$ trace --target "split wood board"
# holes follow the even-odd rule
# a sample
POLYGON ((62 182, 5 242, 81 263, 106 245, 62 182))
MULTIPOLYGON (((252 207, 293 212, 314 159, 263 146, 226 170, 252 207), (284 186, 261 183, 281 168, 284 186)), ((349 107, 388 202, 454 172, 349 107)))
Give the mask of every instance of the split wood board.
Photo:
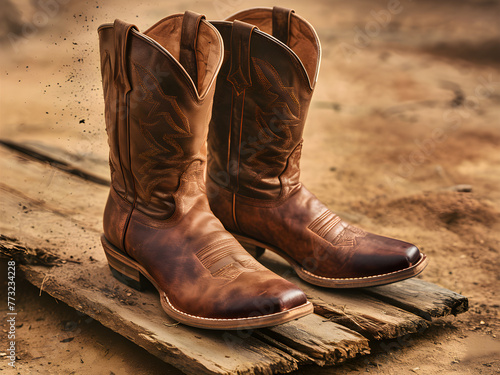
POLYGON ((435 318, 466 311, 468 302, 465 297, 436 285, 416 279, 385 286, 352 290, 331 290, 312 286, 299 279, 279 257, 266 252, 260 260, 269 268, 300 286, 315 306, 315 314, 275 327, 250 331, 210 331, 184 326, 169 318, 162 310, 156 292, 138 292, 121 284, 111 276, 99 240, 102 223, 102 211, 107 197, 109 180, 106 174, 105 161, 94 158, 82 159, 58 149, 41 144, 25 144, 12 141, 0 141, 1 196, 0 255, 13 256, 19 261, 27 279, 42 290, 93 318, 188 374, 266 374, 291 372, 303 364, 332 365, 357 356, 369 353, 369 340, 386 339, 421 331, 435 318))

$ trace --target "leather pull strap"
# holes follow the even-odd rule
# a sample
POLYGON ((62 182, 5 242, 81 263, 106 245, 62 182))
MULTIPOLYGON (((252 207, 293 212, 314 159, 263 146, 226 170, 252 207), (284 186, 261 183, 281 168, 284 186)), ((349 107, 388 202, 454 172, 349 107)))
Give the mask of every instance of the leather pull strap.
POLYGON ((130 31, 134 28, 134 29, 138 30, 136 26, 131 24, 126 23, 120 20, 116 19, 114 23, 114 32, 115 36, 114 45, 115 60, 114 73, 114 78, 115 82, 120 83, 125 87, 125 92, 130 91, 131 87, 128 79, 127 70, 127 58, 126 56, 127 42, 130 31))
POLYGON ((282 42, 288 45, 289 40, 290 22, 292 13, 294 13, 294 10, 286 8, 275 6, 272 12, 272 32, 273 36, 282 42))
POLYGON ((250 45, 252 33, 256 26, 236 20, 233 23, 231 38, 231 65, 227 80, 231 82, 238 96, 243 90, 252 85, 250 73, 250 45))
POLYGON ((205 19, 205 16, 188 10, 184 13, 182 25, 180 47, 180 63, 186 70, 192 79, 197 89, 198 87, 198 71, 196 55, 196 48, 199 26, 202 19, 205 19))

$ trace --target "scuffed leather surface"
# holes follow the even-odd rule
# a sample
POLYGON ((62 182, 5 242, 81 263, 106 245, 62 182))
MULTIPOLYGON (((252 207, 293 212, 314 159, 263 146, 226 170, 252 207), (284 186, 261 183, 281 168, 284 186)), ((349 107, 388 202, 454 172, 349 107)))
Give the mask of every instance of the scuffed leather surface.
MULTIPOLYGON (((331 228, 325 222, 327 231, 322 233, 309 227, 317 218, 326 213, 336 216, 311 193, 305 187, 301 186, 287 199, 263 202, 244 197, 237 196, 235 210, 240 232, 228 226, 228 229, 255 239, 278 248, 294 259, 297 264, 315 275, 331 278, 356 278, 388 273, 409 267, 419 260, 420 254, 417 248, 409 243, 369 233, 340 220, 331 228)), ((216 215, 224 223, 231 223, 231 212, 219 209, 227 206, 226 200, 231 194, 226 191, 211 199, 211 205, 216 215)), ((213 180, 208 180, 208 185, 214 184, 213 180)))
POLYGON ((167 294, 174 305, 183 311, 199 316, 214 318, 238 318, 275 313, 304 304, 307 300, 302 292, 292 284, 266 269, 251 257, 225 229, 218 219, 210 211, 207 198, 199 189, 198 184, 194 180, 183 179, 178 194, 178 199, 184 200, 187 194, 193 202, 187 202, 182 215, 176 215, 172 219, 163 221, 152 220, 147 216, 138 211, 133 212, 127 233, 125 245, 131 256, 144 266, 167 294), (205 267, 196 255, 206 247, 213 244, 222 248, 221 243, 226 247, 231 245, 231 251, 215 268, 209 269, 205 267), (233 279, 220 276, 213 276, 218 270, 229 265, 241 268, 243 272, 233 279))
MULTIPOLYGON (((394 272, 414 265, 421 257, 417 247, 409 243, 368 233, 343 221, 300 184, 300 161, 303 130, 312 93, 308 78, 317 76, 320 46, 310 25, 300 17, 281 9, 274 12, 280 18, 274 22, 282 40, 288 39, 282 35, 283 28, 289 27, 289 48, 276 39, 259 31, 254 31, 250 43, 251 86, 246 88, 243 112, 234 104, 235 90, 227 81, 229 58, 234 52, 226 45, 225 59, 218 78, 215 101, 208 139, 209 153, 208 173, 210 177, 207 182, 211 208, 229 231, 251 238, 278 249, 307 271, 317 276, 329 278, 358 278, 394 272), (290 17, 288 26, 285 22, 287 13, 290 17), (236 155, 232 152, 238 139, 236 155)), ((268 33, 274 32, 271 8, 255 8, 240 12, 228 19, 251 22, 268 33)), ((213 22, 226 42, 230 40, 234 25, 230 22, 213 22)))
MULTIPOLYGON (((206 141, 215 85, 208 86, 200 95, 191 78, 175 56, 162 47, 176 44, 164 35, 156 41, 118 20, 119 30, 110 25, 101 27, 99 31, 103 80, 112 172, 112 187, 104 213, 104 230, 106 238, 115 246, 142 265, 153 278, 175 308, 183 313, 202 318, 233 319, 277 313, 308 303, 306 297, 297 287, 268 270, 254 260, 226 230, 210 209, 206 193, 204 176, 206 168, 206 141), (117 75, 128 81, 128 87, 114 79, 117 75)), ((199 33, 187 33, 198 40, 212 40, 214 45, 208 46, 201 65, 197 59, 198 82, 213 82, 222 56, 221 45, 216 32, 207 22, 201 19, 199 33), (215 51, 219 62, 213 67, 206 63, 213 60, 215 51)), ((150 30, 153 36, 161 30, 182 30, 182 14, 164 18, 150 30)), ((194 63, 191 57, 187 62, 193 69, 194 63)), ((185 43, 196 47, 199 43, 185 43)))
MULTIPOLYGON (((219 185, 244 196, 263 199, 274 199, 282 193, 282 182, 280 178, 287 167, 289 158, 293 150, 297 148, 302 139, 303 128, 312 94, 306 74, 299 60, 290 50, 283 48, 276 48, 276 42, 262 33, 254 31, 251 40, 250 76, 252 85, 246 89, 244 94, 237 95, 230 80, 230 53, 226 52, 224 62, 218 77, 208 141, 209 159, 208 173, 219 185), (245 95, 242 116, 233 116, 234 112, 241 111, 240 107, 234 104, 240 95, 245 95), (234 148, 239 152, 239 158, 234 156, 234 148)), ((225 48, 231 45, 232 24, 224 22, 213 22, 223 37, 225 48)))

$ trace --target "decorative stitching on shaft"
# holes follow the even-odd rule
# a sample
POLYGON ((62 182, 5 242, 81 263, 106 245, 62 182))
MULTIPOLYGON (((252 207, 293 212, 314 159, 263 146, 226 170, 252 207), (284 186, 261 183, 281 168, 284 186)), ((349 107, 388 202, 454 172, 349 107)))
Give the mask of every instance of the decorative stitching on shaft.
POLYGON ((133 63, 133 68, 138 78, 138 85, 142 92, 141 105, 150 105, 147 115, 139 119, 139 127, 142 135, 148 146, 146 151, 139 154, 138 160, 142 161, 137 177, 139 194, 146 205, 150 201, 152 193, 157 185, 165 178, 165 168, 178 168, 184 157, 184 152, 176 138, 187 138, 192 136, 187 116, 183 113, 177 102, 176 97, 166 95, 156 77, 146 68, 137 63, 133 63), (168 129, 161 138, 154 135, 154 129, 159 126, 168 129))

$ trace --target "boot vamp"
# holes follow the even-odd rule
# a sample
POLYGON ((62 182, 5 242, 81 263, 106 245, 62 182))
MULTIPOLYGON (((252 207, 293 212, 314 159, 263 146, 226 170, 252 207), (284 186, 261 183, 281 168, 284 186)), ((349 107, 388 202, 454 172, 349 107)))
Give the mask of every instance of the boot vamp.
MULTIPOLYGON (((353 237, 352 244, 347 245, 348 249, 351 253, 350 257, 345 261, 344 265, 339 271, 339 277, 364 277, 392 273, 410 267, 418 262, 420 258, 420 253, 417 247, 409 243, 399 240, 368 233, 362 236, 356 234, 359 229, 355 227, 356 231, 353 237)), ((338 247, 334 247, 328 251, 336 251, 338 247)))
POLYGON ((154 220, 136 212, 132 215, 127 232, 127 251, 145 268, 168 298, 169 302, 178 310, 190 315, 209 318, 231 319, 265 315, 282 311, 305 304, 307 300, 303 292, 292 284, 268 270, 249 255, 211 212, 201 204, 193 207, 181 217, 162 221, 154 220))
POLYGON ((183 295, 177 295, 177 304, 182 305, 185 311, 196 311, 195 315, 214 318, 226 318, 231 319, 238 318, 255 317, 283 312, 307 303, 307 299, 302 291, 293 284, 266 270, 252 272, 248 271, 243 272, 233 280, 216 277, 202 282, 206 285, 200 285, 196 288, 191 287, 185 290, 183 295))
POLYGON ((412 244, 402 241, 373 234, 348 224, 326 207, 311 193, 303 185, 296 192, 282 201, 278 201, 273 204, 256 204, 254 200, 248 205, 245 198, 237 198, 236 207, 238 223, 243 235, 256 239, 276 248, 290 258, 305 270, 319 276, 330 278, 357 278, 384 274, 404 269, 416 263, 420 258, 420 251, 412 244))

